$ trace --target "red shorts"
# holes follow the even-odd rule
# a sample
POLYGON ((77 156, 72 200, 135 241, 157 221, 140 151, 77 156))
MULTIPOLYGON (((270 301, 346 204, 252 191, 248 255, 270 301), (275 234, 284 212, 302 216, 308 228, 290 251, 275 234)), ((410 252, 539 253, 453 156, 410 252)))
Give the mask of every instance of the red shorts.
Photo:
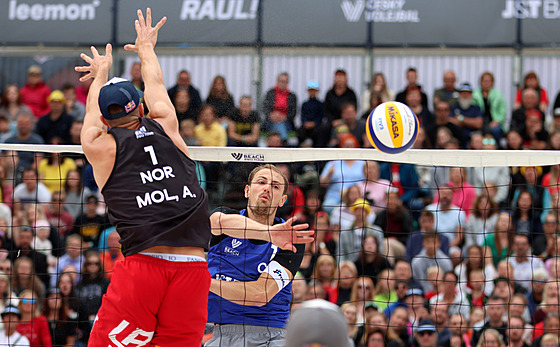
POLYGON ((90 336, 88 346, 92 347, 117 347, 158 346, 200 346, 207 319, 207 307, 210 278, 206 262, 174 262, 137 254, 126 258, 115 266, 109 288, 104 297, 90 336))

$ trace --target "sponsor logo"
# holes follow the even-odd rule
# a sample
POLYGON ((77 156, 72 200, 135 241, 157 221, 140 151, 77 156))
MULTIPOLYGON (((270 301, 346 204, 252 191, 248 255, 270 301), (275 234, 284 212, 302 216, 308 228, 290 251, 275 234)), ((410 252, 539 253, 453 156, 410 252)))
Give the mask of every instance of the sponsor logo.
POLYGON ((260 0, 184 0, 183 1, 180 13, 180 20, 189 20, 193 21, 208 20, 252 20, 256 19, 257 12, 260 0))
POLYGON ((130 101, 126 106, 125 104, 125 109, 126 113, 128 113, 132 111, 134 108, 135 110, 136 104, 135 105, 134 101, 130 101))
POLYGON ((280 269, 275 269, 273 272, 282 283, 282 287, 286 286, 285 285, 285 281, 282 275, 282 273, 280 269))
POLYGON ((560 0, 505 0, 505 8, 501 14, 502 18, 507 19, 517 18, 524 19, 537 19, 541 17, 545 19, 556 19, 560 18, 560 0))
POLYGON ((399 130, 398 123, 396 119, 396 115, 394 115, 398 112, 394 106, 392 106, 388 108, 388 109, 391 125, 392 132, 393 134, 393 138, 395 139, 399 137, 399 130))
POLYGON ((240 247, 238 246, 242 245, 242 242, 236 239, 235 239, 233 240, 232 241, 232 247, 235 248, 240 247))
POLYGON ((147 345, 151 341, 155 331, 147 332, 139 328, 134 326, 129 328, 130 322, 124 320, 108 334, 108 336, 112 343, 117 347, 134 346, 138 347, 147 345), (124 330, 131 331, 126 337, 119 339, 123 334, 122 334, 124 330))
POLYGON ((235 256, 239 256, 240 254, 240 252, 230 247, 226 246, 224 248, 224 253, 229 254, 235 256))
POLYGON ((255 162, 264 162, 265 160, 265 155, 263 154, 257 154, 237 153, 231 153, 231 155, 235 160, 239 161, 244 160, 242 161, 255 162))
POLYGON ((148 130, 144 127, 146 126, 142 126, 142 127, 135 131, 135 135, 137 139, 143 138, 145 137, 154 135, 154 132, 150 131, 146 131, 148 130))
POLYGON ((358 22, 362 17, 362 13, 365 20, 369 22, 384 23, 416 23, 420 22, 419 13, 417 9, 405 9, 406 0, 357 0, 353 1, 349 0, 344 0, 341 4, 342 11, 345 17, 348 22, 358 22))
POLYGON ((96 9, 100 4, 100 0, 95 0, 89 3, 71 3, 67 4, 61 3, 51 3, 44 4, 44 1, 40 1, 36 0, 29 3, 18 2, 17 0, 10 0, 8 11, 8 19, 12 20, 27 21, 25 20, 42 21, 60 21, 95 20, 96 14, 96 9))

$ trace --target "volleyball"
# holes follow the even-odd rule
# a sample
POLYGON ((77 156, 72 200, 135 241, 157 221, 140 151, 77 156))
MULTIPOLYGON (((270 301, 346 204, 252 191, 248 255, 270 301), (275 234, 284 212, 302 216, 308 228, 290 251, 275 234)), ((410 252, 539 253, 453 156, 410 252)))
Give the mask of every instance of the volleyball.
POLYGON ((413 145, 416 139, 418 131, 418 121, 416 116, 408 106, 402 103, 401 102, 386 102, 379 105, 371 112, 367 119, 366 126, 366 131, 367 137, 372 146, 385 153, 390 154, 396 154, 404 152, 413 145))

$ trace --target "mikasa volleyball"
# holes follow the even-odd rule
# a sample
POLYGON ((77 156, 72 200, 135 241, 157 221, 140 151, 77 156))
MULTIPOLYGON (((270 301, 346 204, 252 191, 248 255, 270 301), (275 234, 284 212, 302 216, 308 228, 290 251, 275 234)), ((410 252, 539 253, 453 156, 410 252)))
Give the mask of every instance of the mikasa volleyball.
POLYGON ((418 121, 416 116, 410 108, 404 104, 399 102, 386 102, 377 106, 368 117, 366 124, 366 134, 372 146, 385 153, 390 154, 397 154, 403 152, 412 146, 416 139, 418 131, 418 121))

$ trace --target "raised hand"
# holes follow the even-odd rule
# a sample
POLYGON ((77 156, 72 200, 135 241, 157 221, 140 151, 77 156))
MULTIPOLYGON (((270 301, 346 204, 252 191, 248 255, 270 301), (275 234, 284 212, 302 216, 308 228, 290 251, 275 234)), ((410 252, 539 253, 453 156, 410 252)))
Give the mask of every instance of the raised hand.
POLYGON ((105 55, 100 55, 96 48, 93 46, 91 47, 92 57, 90 57, 84 53, 81 53, 80 57, 87 63, 90 65, 88 66, 76 66, 75 71, 81 72, 87 74, 78 79, 82 82, 92 78, 95 79, 100 73, 107 74, 110 69, 112 65, 113 60, 112 55, 112 47, 110 43, 106 45, 105 55))
POLYGON ((309 226, 306 222, 305 224, 291 225, 298 218, 292 217, 283 223, 275 225, 270 228, 270 234, 271 242, 282 249, 291 250, 295 253, 297 250, 294 244, 300 244, 309 243, 314 241, 314 231, 310 230, 306 230, 309 226))
POLYGON ((143 15, 141 10, 137 10, 138 18, 135 22, 135 27, 137 34, 136 40, 134 44, 126 44, 123 49, 131 51, 138 52, 140 46, 147 45, 151 46, 151 48, 155 47, 157 41, 157 37, 159 29, 164 25, 167 20, 167 17, 163 17, 156 25, 155 27, 152 27, 152 21, 151 8, 147 8, 146 13, 146 19, 144 19, 143 15))

